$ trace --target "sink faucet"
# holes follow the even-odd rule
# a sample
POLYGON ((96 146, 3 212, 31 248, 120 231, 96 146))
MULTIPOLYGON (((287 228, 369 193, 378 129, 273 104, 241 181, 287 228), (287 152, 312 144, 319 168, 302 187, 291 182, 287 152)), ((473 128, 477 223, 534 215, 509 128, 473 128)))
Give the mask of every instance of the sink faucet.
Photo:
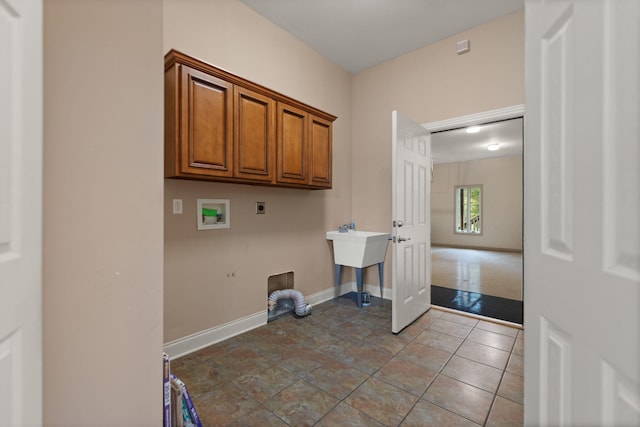
POLYGON ((349 230, 354 230, 355 232, 355 224, 353 220, 353 218, 351 222, 343 225, 339 227, 339 232, 343 233, 348 231, 349 230))

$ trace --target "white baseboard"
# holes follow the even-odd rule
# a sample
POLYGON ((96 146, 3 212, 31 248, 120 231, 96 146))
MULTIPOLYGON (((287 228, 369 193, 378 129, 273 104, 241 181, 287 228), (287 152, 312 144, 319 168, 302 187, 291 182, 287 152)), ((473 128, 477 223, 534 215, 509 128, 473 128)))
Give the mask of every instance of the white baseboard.
POLYGON ((198 350, 261 326, 267 323, 268 317, 268 313, 266 309, 264 311, 238 319, 216 327, 205 330, 165 344, 164 351, 172 359, 186 355, 198 350))
MULTIPOLYGON (((392 289, 388 288, 383 288, 383 294, 384 295, 380 296, 380 288, 379 284, 365 284, 365 289, 370 295, 390 300, 392 299, 392 289)), ((356 290, 355 283, 354 285, 354 291, 356 290)))
MULTIPOLYGON (((334 288, 331 288, 305 297, 305 301, 311 305, 315 305, 329 300, 335 297, 335 292, 334 288)), ((355 281, 341 284, 339 296, 351 292, 355 292, 357 289, 357 285, 355 281)), ((363 286, 365 291, 369 293, 371 296, 380 297, 380 288, 378 284, 365 284, 363 286)), ((383 299, 391 299, 392 290, 388 288, 383 288, 383 299)))
MULTIPOLYGON (((198 350, 225 340, 237 335, 267 324, 269 311, 265 310, 227 323, 222 325, 199 332, 170 342, 164 345, 164 352, 172 359, 187 355, 198 350)), ((305 302, 313 306, 330 300, 335 297, 335 286, 331 287, 311 295, 305 296, 305 302)), ((343 283, 340 287, 340 295, 357 290, 356 282, 343 283)), ((379 285, 365 284, 365 290, 374 296, 379 296, 379 285)), ((385 298, 391 299, 391 290, 386 288, 384 290, 385 298)))
MULTIPOLYGON (((333 299, 336 295, 335 286, 333 286, 324 290, 311 295, 305 296, 305 302, 313 306, 333 299)), ((355 289, 355 282, 352 283, 341 284, 339 292, 339 295, 342 295, 351 291, 355 289)))

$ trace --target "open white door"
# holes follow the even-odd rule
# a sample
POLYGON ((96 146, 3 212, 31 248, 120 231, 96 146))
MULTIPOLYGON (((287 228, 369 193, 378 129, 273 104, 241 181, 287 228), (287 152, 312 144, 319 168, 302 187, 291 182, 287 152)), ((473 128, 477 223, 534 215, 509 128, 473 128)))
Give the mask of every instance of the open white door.
POLYGON ((430 166, 431 162, 430 145, 430 134, 426 129, 397 112, 392 111, 392 209, 393 231, 392 274, 392 331, 396 334, 429 309, 431 300, 430 293, 431 265, 430 254, 430 166))
POLYGON ((0 426, 42 426, 42 349, 41 318, 42 159, 42 0, 1 0, 0 5, 0 426))
POLYGON ((525 425, 571 425, 636 426, 640 425, 640 138, 640 2, 636 0, 526 0, 526 78, 524 260, 525 282, 525 425))

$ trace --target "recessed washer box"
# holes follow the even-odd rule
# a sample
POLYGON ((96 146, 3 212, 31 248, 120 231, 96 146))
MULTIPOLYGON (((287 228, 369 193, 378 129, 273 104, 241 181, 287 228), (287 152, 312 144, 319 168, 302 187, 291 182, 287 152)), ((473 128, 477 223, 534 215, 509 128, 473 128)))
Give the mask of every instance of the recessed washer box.
POLYGON ((229 199, 197 199, 197 229, 202 230, 226 228, 230 228, 230 203, 229 199))

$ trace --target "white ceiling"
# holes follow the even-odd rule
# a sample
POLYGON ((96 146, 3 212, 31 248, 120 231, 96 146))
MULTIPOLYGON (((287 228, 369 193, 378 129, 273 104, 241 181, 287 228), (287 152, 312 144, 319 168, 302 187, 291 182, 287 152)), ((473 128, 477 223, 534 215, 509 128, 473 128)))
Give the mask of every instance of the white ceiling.
MULTIPOLYGON (((355 73, 461 32, 524 8, 524 0, 240 0, 246 5, 351 73, 355 73)), ((522 153, 522 119, 486 125, 478 134, 470 135, 460 130, 449 131, 432 135, 432 153, 436 163, 516 155, 522 153), (485 148, 491 141, 499 141, 502 148, 492 153, 485 148)))
POLYGON ((468 134, 464 128, 431 134, 432 156, 436 164, 491 158, 521 155, 523 151, 523 118, 518 118, 482 125, 479 132, 474 134, 468 134), (491 151, 487 150, 488 145, 498 143, 501 148, 497 151, 491 151))
POLYGON ((245 4, 343 68, 352 73, 357 73, 365 69, 513 12, 524 8, 524 0, 240 0, 245 4))

